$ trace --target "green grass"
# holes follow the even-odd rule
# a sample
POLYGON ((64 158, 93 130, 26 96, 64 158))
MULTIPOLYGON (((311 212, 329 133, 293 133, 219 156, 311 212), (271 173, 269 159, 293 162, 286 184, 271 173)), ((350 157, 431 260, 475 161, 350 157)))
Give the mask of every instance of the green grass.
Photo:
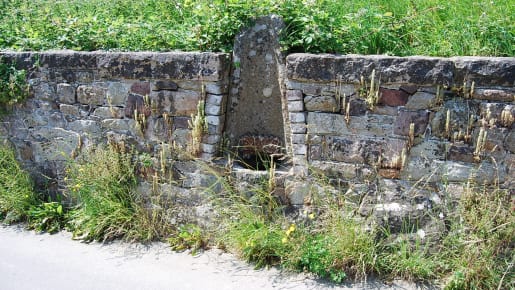
POLYGON ((106 148, 101 146, 96 148, 92 148, 81 156, 79 160, 71 162, 67 170, 66 178, 68 193, 77 205, 69 214, 68 224, 75 237, 89 241, 93 240, 106 241, 120 238, 125 240, 145 242, 165 238, 171 231, 171 225, 165 221, 164 210, 157 209, 153 210, 148 207, 146 201, 136 190, 138 180, 135 171, 135 166, 133 154, 121 152, 110 146, 106 148))
POLYGON ((515 6, 512 0, 477 0, 448 1, 428 0, 369 1, 361 0, 338 1, 320 0, 281 0, 247 1, 225 0, 199 1, 184 0, 172 1, 163 0, 149 1, 98 0, 82 1, 34 0, 9 0, 0 2, 0 49, 27 50, 68 49, 81 50, 168 51, 173 50, 200 51, 231 51, 234 38, 240 28, 250 23, 254 17, 274 13, 282 16, 287 24, 282 40, 284 49, 293 52, 314 52, 407 55, 453 56, 462 55, 515 56, 515 6))
POLYGON ((313 204, 304 214, 294 219, 287 215, 284 209, 270 193, 271 188, 266 181, 247 192, 238 192, 228 185, 224 194, 215 198, 219 203, 220 220, 216 224, 215 242, 259 267, 274 265, 296 271, 307 271, 334 282, 340 283, 348 279, 363 279, 372 274, 389 280, 399 278, 414 281, 437 282, 446 289, 511 289, 515 286, 514 275, 515 251, 515 215, 512 198, 508 190, 474 187, 468 188, 454 207, 447 209, 444 223, 447 227, 435 237, 423 238, 418 235, 418 228, 403 229, 400 234, 391 234, 373 219, 367 219, 356 214, 346 197, 327 184, 321 177, 310 193, 313 204))
POLYGON ((14 151, 11 148, 4 144, 0 143, 0 221, 10 224, 11 223, 27 220, 29 210, 32 206, 36 205, 38 201, 37 196, 33 189, 32 181, 29 175, 20 165, 16 159, 14 151))
POLYGON ((19 70, 15 68, 15 64, 7 62, 0 56, 0 113, 4 113, 8 111, 9 107, 17 103, 21 102, 28 96, 29 92, 29 86, 26 80, 26 70, 19 70))

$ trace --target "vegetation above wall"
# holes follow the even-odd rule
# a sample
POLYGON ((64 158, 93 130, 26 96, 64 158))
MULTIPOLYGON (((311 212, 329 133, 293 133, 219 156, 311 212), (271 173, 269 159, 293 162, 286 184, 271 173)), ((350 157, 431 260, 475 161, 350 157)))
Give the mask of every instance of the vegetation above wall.
POLYGON ((235 34, 255 17, 272 13, 283 16, 287 26, 283 39, 283 48, 291 52, 316 52, 372 54, 450 56, 462 55, 515 56, 515 7, 510 0, 486 1, 446 1, 428 0, 375 1, 354 0, 350 1, 294 0, 239 1, 235 0, 192 1, 188 0, 168 1, 164 0, 152 1, 93 0, 89 1, 9 0, 0 2, 0 49, 23 50, 71 49, 76 50, 118 50, 131 51, 144 50, 161 51, 180 50, 231 51, 235 34))

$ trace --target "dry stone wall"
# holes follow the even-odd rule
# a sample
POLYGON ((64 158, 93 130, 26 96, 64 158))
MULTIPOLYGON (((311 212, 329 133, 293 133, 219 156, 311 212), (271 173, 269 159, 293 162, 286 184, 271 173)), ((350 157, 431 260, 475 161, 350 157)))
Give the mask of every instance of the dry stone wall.
MULTIPOLYGON (((449 58, 366 56, 349 56, 295 54, 287 56, 287 99, 291 125, 294 171, 300 177, 322 172, 358 196, 365 206, 364 211, 370 210, 391 216, 397 212, 424 211, 442 200, 446 194, 459 194, 467 183, 498 185, 513 191, 515 187, 514 119, 515 115, 515 58, 449 58)), ((293 186, 290 193, 299 205, 306 201, 301 188, 293 186)))
MULTIPOLYGON (((114 143, 135 149, 155 158, 165 148, 186 148, 192 144, 192 130, 189 123, 197 111, 198 104, 203 102, 207 129, 199 145, 201 158, 210 159, 215 156, 221 138, 225 117, 225 101, 227 97, 230 56, 220 53, 125 53, 57 51, 38 53, 1 53, 3 58, 30 72, 28 79, 32 95, 25 104, 15 108, 13 113, 3 118, 0 129, 2 138, 8 138, 17 148, 20 158, 33 172, 40 184, 59 179, 63 173, 64 163, 74 157, 84 148, 92 144, 103 143, 114 143)), ((190 187, 200 182, 192 175, 197 171, 190 165, 177 163, 177 174, 189 174, 189 178, 184 178, 184 187, 190 187)), ((175 156, 180 162, 190 158, 175 156)), ((53 189, 59 187, 56 182, 53 189)))
MULTIPOLYGON (((515 58, 476 58, 468 57, 448 58, 291 54, 286 59, 285 90, 279 90, 282 80, 273 80, 281 112, 270 117, 284 119, 273 123, 283 126, 285 144, 292 166, 289 176, 280 175, 285 188, 277 190, 285 202, 297 207, 309 204, 311 179, 322 174, 347 195, 355 197, 362 215, 377 214, 392 224, 408 216, 416 219, 450 195, 457 195, 469 184, 500 186, 513 191, 515 187, 515 58)), ((231 133, 238 138, 247 131, 250 117, 257 120, 268 119, 255 116, 271 114, 273 110, 249 101, 252 107, 245 109, 245 99, 238 76, 251 76, 254 65, 236 67, 229 54, 217 53, 125 53, 56 51, 39 53, 1 53, 2 57, 15 62, 17 66, 28 70, 32 96, 3 119, 0 128, 0 138, 9 140, 15 147, 19 157, 33 173, 39 183, 58 192, 65 162, 78 155, 80 150, 92 144, 108 142, 127 145, 150 156, 156 168, 160 166, 159 155, 167 151, 173 161, 173 183, 162 185, 164 191, 175 192, 184 204, 202 205, 201 189, 210 186, 218 179, 186 156, 172 155, 173 151, 162 148, 188 147, 192 142, 190 121, 201 101, 208 127, 200 143, 200 157, 209 161, 216 157, 220 147, 228 143, 236 144, 237 140, 222 141, 231 133), (253 116, 225 118, 235 109, 235 99, 239 112, 253 116)), ((252 83, 252 77, 246 77, 245 82, 261 97, 269 83, 252 83)), ((253 180, 250 171, 232 173, 243 186, 253 180)), ((264 67, 271 64, 266 50, 261 56, 264 67)), ((143 183, 141 192, 150 191, 153 184, 143 183)), ((277 128, 270 132, 265 130, 256 133, 278 134, 277 128)), ((283 77, 282 66, 278 70, 278 77, 283 77)), ((253 122, 261 126, 265 122, 253 122)), ((152 171, 144 174, 152 177, 152 171)), ((260 28, 255 33, 266 31, 260 28)))

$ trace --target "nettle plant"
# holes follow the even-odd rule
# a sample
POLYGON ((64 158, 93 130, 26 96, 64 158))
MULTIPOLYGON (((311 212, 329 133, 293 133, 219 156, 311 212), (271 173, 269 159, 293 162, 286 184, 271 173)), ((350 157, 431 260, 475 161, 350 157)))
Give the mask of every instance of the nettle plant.
POLYGON ((26 70, 17 70, 13 63, 9 63, 0 57, 0 109, 5 109, 5 107, 11 106, 23 100, 28 96, 29 90, 29 86, 26 80, 26 70))

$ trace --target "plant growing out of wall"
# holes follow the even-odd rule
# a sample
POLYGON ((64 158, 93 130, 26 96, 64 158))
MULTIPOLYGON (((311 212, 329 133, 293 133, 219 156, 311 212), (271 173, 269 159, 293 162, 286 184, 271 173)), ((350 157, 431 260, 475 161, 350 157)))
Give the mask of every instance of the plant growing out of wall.
POLYGON ((377 104, 379 100, 379 96, 380 78, 377 82, 375 76, 376 72, 373 68, 370 78, 370 86, 367 87, 365 80, 363 76, 361 76, 359 93, 360 97, 364 98, 366 103, 369 110, 373 110, 377 104))
POLYGON ((8 107, 20 102, 25 99, 28 95, 29 91, 29 86, 26 80, 26 71, 16 69, 13 63, 9 63, 3 60, 0 56, 0 111, 4 111, 8 107))
POLYGON ((191 132, 191 144, 188 150, 193 156, 199 156, 201 149, 201 144, 202 138, 205 132, 207 132, 208 128, 205 116, 205 108, 204 101, 201 100, 197 105, 197 110, 196 114, 192 115, 191 121, 188 121, 191 132))

